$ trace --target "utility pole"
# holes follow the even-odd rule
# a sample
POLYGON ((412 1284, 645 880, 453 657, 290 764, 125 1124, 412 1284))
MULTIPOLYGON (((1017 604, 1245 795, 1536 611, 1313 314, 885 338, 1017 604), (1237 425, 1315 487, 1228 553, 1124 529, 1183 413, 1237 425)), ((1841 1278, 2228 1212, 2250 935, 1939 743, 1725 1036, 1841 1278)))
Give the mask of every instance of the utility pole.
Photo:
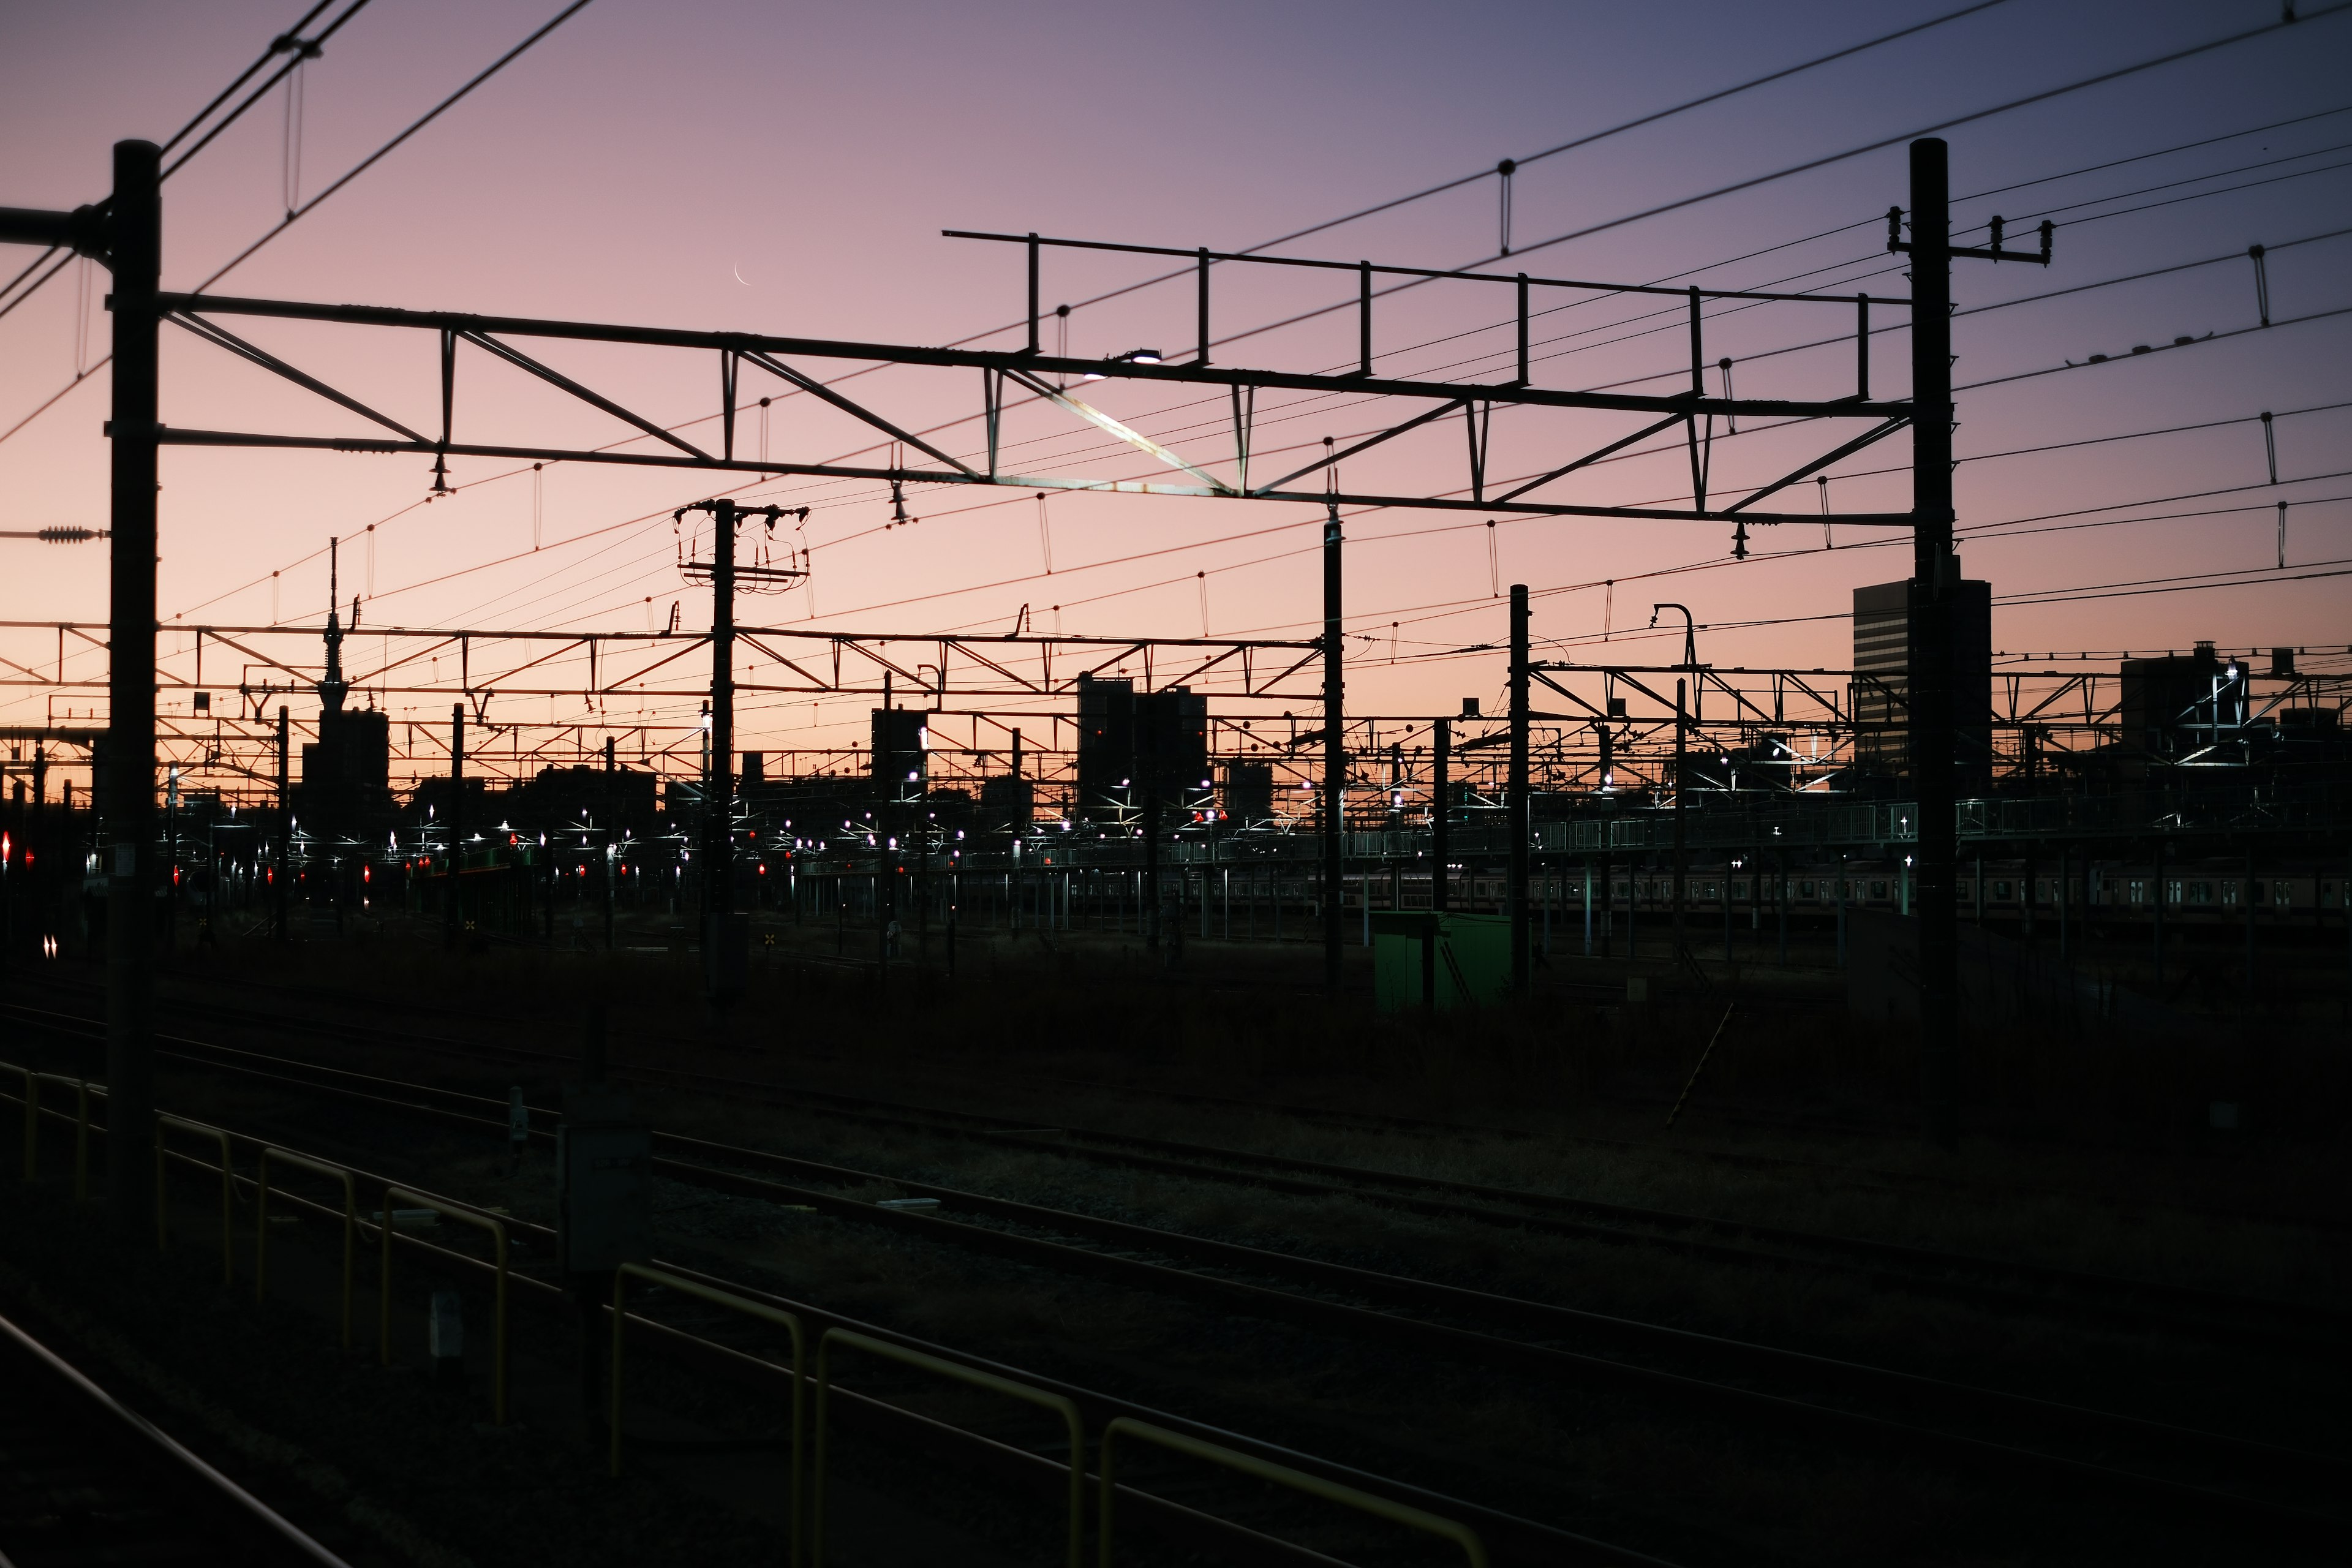
POLYGON ((159 289, 161 240, 160 149, 151 142, 123 141, 113 147, 114 194, 105 221, 107 261, 112 271, 113 347, 110 467, 110 718, 106 741, 110 798, 101 803, 109 829, 107 1064, 109 1100, 107 1193, 110 1213, 123 1226, 142 1226, 151 1220, 153 1118, 152 997, 155 755, 156 533, 159 289))
POLYGON ((1142 927, 1146 950, 1157 955, 1160 946, 1162 918, 1160 835, 1161 828, 1160 759, 1158 727, 1160 707, 1148 692, 1136 706, 1130 730, 1140 728, 1144 733, 1136 769, 1144 792, 1143 831, 1145 841, 1142 927))
POLYGON ((1507 878, 1507 895, 1509 906, 1512 983, 1514 994, 1524 999, 1532 981, 1528 905, 1530 816, 1529 784, 1529 605, 1528 586, 1522 584, 1511 586, 1509 610, 1510 662, 1509 676, 1509 752, 1507 815, 1510 842, 1507 878))
POLYGON ((462 701, 453 704, 450 756, 450 810, 448 817, 448 847, 445 861, 445 944, 450 952, 458 950, 462 927, 459 872, 462 865, 464 816, 465 708, 462 701))
POLYGON ((277 729, 277 855, 272 902, 276 938, 281 944, 290 942, 289 916, 292 830, 289 758, 289 712, 283 704, 278 710, 277 729))
POLYGON ((1433 752, 1432 826, 1432 856, 1434 862, 1429 908, 1435 913, 1446 911, 1449 899, 1450 820, 1452 803, 1450 776, 1451 743, 1451 721, 1441 718, 1433 723, 1433 752))
POLYGON ((1954 605, 1960 570, 1954 548, 1955 513, 1952 480, 1951 260, 1955 258, 2050 263, 2053 226, 2042 224, 2040 253, 2003 250, 2001 219, 1991 220, 1991 247, 1954 249, 1949 240, 1948 148, 1942 139, 1924 138, 1910 144, 1911 239, 1901 241, 1899 211, 1889 213, 1889 250, 1910 255, 1914 479, 1914 571, 1909 588, 1907 673, 1910 763, 1918 815, 1914 855, 1919 950, 1922 1112, 1927 1134, 1948 1147, 1957 1140, 1957 1077, 1959 1039, 1956 887, 1957 840, 1954 605))
POLYGON ((1675 766, 1673 822, 1674 853, 1672 900, 1672 924, 1675 962, 1680 963, 1688 956, 1685 937, 1685 910, 1686 871, 1686 788, 1687 680, 1678 679, 1675 685, 1675 766))
POLYGON ((1344 808, 1346 756, 1343 733, 1342 563, 1343 534, 1337 501, 1329 503, 1324 534, 1324 786, 1323 837, 1326 969, 1326 993, 1336 1001, 1342 989, 1344 808))
POLYGON ((713 590, 709 747, 704 783, 703 945, 708 998, 715 1012, 724 1014, 740 996, 747 954, 744 931, 734 916, 732 877, 732 822, 734 691, 731 668, 735 626, 733 603, 739 578, 785 584, 806 575, 802 570, 762 566, 738 568, 735 551, 737 525, 746 519, 763 518, 771 531, 784 515, 805 517, 807 509, 790 510, 773 506, 745 508, 721 497, 677 509, 673 521, 681 521, 688 511, 706 511, 714 519, 712 558, 686 563, 689 578, 707 578, 713 590))
POLYGON ((739 938, 733 917, 731 805, 733 774, 734 687, 731 671, 734 624, 736 502, 723 498, 713 503, 714 536, 710 574, 713 594, 710 743, 705 785, 704 949, 709 998, 715 1010, 725 1012, 739 996, 741 985, 739 938))
POLYGON ((621 873, 621 779, 610 736, 604 736, 604 952, 612 952, 612 915, 614 911, 614 881, 621 873))

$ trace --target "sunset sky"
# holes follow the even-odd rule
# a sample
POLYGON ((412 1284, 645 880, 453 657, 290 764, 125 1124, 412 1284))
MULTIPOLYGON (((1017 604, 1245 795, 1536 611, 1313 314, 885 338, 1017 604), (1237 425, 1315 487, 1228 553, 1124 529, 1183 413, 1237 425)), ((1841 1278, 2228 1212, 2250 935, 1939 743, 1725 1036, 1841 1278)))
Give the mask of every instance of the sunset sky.
MULTIPOLYGON (((1020 250, 940 237, 952 227, 1239 250, 1965 7, 1960 0, 1898 4, 951 5, 886 0, 836 6, 600 0, 216 284, 211 292, 928 344, 1006 329, 1023 310, 1020 250)), ((1993 582, 1995 647, 2039 655, 2294 645, 2352 653, 2352 578, 2307 575, 2352 566, 2352 17, 2334 16, 1951 129, 1955 232, 2057 220, 2055 265, 1956 268, 1959 393, 1958 489, 1966 570, 1993 582), (2161 579, 2273 570, 2277 500, 2289 500, 2286 582, 2127 595, 2161 579), (2270 331, 2256 326, 2254 243, 2269 247, 2270 331), (2211 428, 2011 457, 2012 450, 2208 424, 2211 428), (2257 414, 2275 412, 2276 490, 2257 414)), ((1542 241, 2275 21, 2278 0, 2007 0, 1909 37, 1531 164, 1515 177, 1510 263, 1542 277, 1904 293, 1883 214, 1906 199, 1902 144, 1561 244, 1542 241)), ((165 448, 160 593, 167 656, 185 674, 186 626, 320 622, 332 535, 367 631, 390 626, 615 630, 708 623, 708 594, 681 583, 669 510, 731 481, 657 470, 452 459, 457 495, 427 502, 428 458, 165 448)), ((1429 714, 1501 690, 1498 656, 1436 657, 1503 636, 1502 585, 1536 589, 1536 633, 1576 658, 1667 663, 1676 645, 1640 635, 1654 599, 1688 604, 1714 663, 1843 667, 1851 588, 1908 572, 1902 537, 1854 527, 1759 529, 1738 564, 1723 525, 1387 510, 1348 518, 1351 710, 1429 714)), ((745 603, 745 622, 908 634, 1039 627, 1120 635, 1309 637, 1319 615, 1318 510, 1296 504, 1064 494, 982 489, 914 489, 899 529, 882 485, 794 479, 745 485, 741 500, 809 506, 810 587, 745 603)), ((374 0, 303 70, 298 164, 282 88, 166 184, 165 287, 191 288, 553 14, 555 0, 374 0)), ((16 4, 0 9, 0 205, 65 207, 104 196, 113 140, 169 137, 299 15, 291 2, 16 4)), ((0 529, 105 524, 104 370, 0 443, 0 529)), ((1675 391, 1688 343, 1654 300, 1560 295, 1538 328, 1538 384, 1675 391)), ((1217 270, 1219 362, 1306 372, 1352 363, 1353 316, 1252 330, 1353 296, 1347 277, 1234 267, 1217 270)), ((106 353, 105 275, 77 263, 0 322, 0 430, 13 426, 106 353)), ((162 409, 166 424, 313 435, 359 434, 363 422, 167 327, 162 409)), ((1444 268, 1486 264, 1500 248, 1499 182, 1491 176, 1284 246, 1281 254, 1444 268)), ((438 426, 431 336, 224 321, 418 429, 438 426)), ((1382 373, 1506 378, 1508 291, 1448 282, 1380 307, 1382 373)), ((1744 395, 1838 395, 1851 388, 1852 347, 1767 354, 1852 329, 1847 307, 1778 304, 1709 324, 1744 395)), ((524 344, 654 421, 715 441, 719 387, 709 356, 524 344)), ((598 446, 625 429, 469 350, 459 364, 459 440, 598 446)), ((0 619, 104 619, 105 547, 0 540, 0 619)), ((977 373, 893 369, 844 387, 955 454, 981 445, 977 373)), ((1233 456, 1222 395, 1107 382, 1090 389, 1108 411, 1221 473, 1233 456)), ((1260 397, 1257 472, 1284 471, 1420 408, 1260 397)), ((1192 288, 1180 281, 1073 312, 1072 354, 1192 346, 1192 288)), ((1634 428, 1620 415, 1503 413, 1495 417, 1493 471, 1530 476, 1634 428)), ((1027 408, 1008 424, 1009 466, 1139 479, 1151 462, 1059 416, 1027 408)), ((845 418, 747 374, 744 396, 773 395, 766 449, 792 460, 887 460, 845 418)), ((740 744, 777 750, 863 740, 866 700, 749 701, 740 744)), ((1684 450, 1666 440, 1545 493, 1604 504, 1688 504, 1684 450)), ((1349 488, 1464 487, 1464 436, 1451 419, 1354 467, 1349 488)), ((1769 479, 1849 433, 1748 432, 1717 440, 1715 489, 1769 479)), ((1838 464, 1830 501, 1850 511, 1908 504, 1899 437, 1838 464)), ((1139 257, 1048 255, 1047 302, 1083 300, 1163 269, 1139 257)), ((0 688, 0 722, 36 723, 103 699, 0 688)), ((1875 338, 1874 391, 1907 393, 1907 333, 1875 338)), ((0 630, 0 657, 51 669, 54 631, 0 630)), ((539 701, 518 717, 625 723, 637 699, 603 713, 539 701)), ((68 676, 102 680, 102 651, 67 649, 68 676)), ((449 699, 390 698, 385 706, 446 718, 449 699)), ((205 679, 233 688, 232 658, 214 649, 205 679)), ((674 718, 696 703, 687 692, 643 703, 674 718)))

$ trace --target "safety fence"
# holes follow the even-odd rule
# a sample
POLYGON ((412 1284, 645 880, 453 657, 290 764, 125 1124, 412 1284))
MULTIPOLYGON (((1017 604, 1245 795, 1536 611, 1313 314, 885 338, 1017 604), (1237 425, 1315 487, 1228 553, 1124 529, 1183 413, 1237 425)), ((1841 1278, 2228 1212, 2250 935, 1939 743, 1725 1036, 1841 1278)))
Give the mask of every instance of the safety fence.
MULTIPOLYGON (((1082 1568, 1090 1524, 1103 1568, 1113 1563, 1113 1514, 1120 1505, 1150 1507, 1158 1518, 1224 1530, 1265 1551, 1303 1552, 1244 1526, 1205 1515, 1114 1479, 1116 1447, 1139 1443, 1455 1544, 1474 1568, 1488 1563, 1481 1536, 1468 1525, 1354 1486, 1125 1414, 1108 1418, 1090 1442, 1078 1401, 997 1370, 842 1326, 826 1327, 810 1346, 801 1315, 678 1269, 629 1262, 612 1274, 607 1468, 619 1477, 625 1459, 624 1372, 629 1332, 648 1333, 702 1364, 754 1367, 784 1379, 789 1406, 787 1530, 792 1564, 822 1568, 825 1558, 827 1484, 835 1465, 830 1434, 836 1399, 852 1399, 863 1414, 897 1415, 911 1436, 951 1429, 867 1394, 851 1394, 833 1380, 835 1357, 848 1352, 1040 1409, 1056 1418, 1063 1436, 1058 1459, 979 1438, 1002 1457, 1051 1465, 1065 1517, 1056 1533, 1066 1568, 1082 1568), (790 1346, 789 1364, 778 1365, 665 1324, 628 1307, 632 1280, 782 1331, 790 1346)), ((352 1344, 355 1259, 371 1228, 379 1241, 378 1356, 392 1362, 392 1242, 420 1248, 437 1262, 490 1273, 496 1306, 492 1393, 494 1422, 508 1422, 508 1304, 510 1282, 527 1286, 535 1297, 556 1298, 558 1286, 510 1273, 508 1219, 263 1140, 179 1116, 158 1113, 155 1145, 158 1249, 169 1248, 166 1173, 175 1164, 221 1183, 224 1284, 233 1282, 236 1210, 240 1194, 250 1190, 255 1225, 254 1289, 257 1304, 268 1295, 271 1203, 333 1221, 342 1229, 341 1323, 343 1346, 352 1344), (486 1233, 493 1254, 487 1261, 400 1232, 402 1205, 486 1233), (339 1188, 334 1205, 288 1190, 272 1175, 296 1169, 339 1188), (382 1206, 372 1226, 358 1203, 361 1186, 383 1189, 382 1206), (238 1172, 233 1155, 240 1142, 256 1150, 255 1174, 238 1172), (173 1139, 205 1142, 204 1157, 171 1145, 173 1139)), ((43 1083, 75 1090, 76 1198, 88 1197, 88 1157, 91 1100, 103 1098, 103 1086, 0 1061, 0 1073, 16 1077, 26 1109, 27 1185, 38 1181, 37 1136, 43 1119, 66 1120, 68 1112, 38 1103, 43 1083)))

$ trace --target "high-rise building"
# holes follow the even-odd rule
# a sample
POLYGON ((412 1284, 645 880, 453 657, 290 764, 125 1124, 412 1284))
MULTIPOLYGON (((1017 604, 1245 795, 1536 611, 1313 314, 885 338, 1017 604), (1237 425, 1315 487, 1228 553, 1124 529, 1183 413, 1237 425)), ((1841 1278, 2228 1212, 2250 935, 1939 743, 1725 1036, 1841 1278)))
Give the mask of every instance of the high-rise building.
POLYGON ((1180 686, 1138 693, 1131 679, 1096 679, 1081 674, 1078 684, 1076 784, 1079 813, 1091 817, 1121 818, 1146 806, 1146 795, 1156 786, 1162 812, 1171 815, 1202 809, 1211 800, 1205 698, 1180 686))
MULTIPOLYGON (((1853 595, 1853 670, 1856 678, 1850 695, 1851 711, 1857 729, 1856 763, 1865 773, 1906 776, 1910 771, 1908 737, 1910 672, 1915 661, 1909 583, 1906 581, 1857 587, 1853 595)), ((1956 732, 1956 787, 1961 795, 1979 793, 1990 786, 1991 756, 1990 591, 1988 581, 1963 579, 1957 584, 1952 606, 1953 711, 1956 732)))
POLYGON ((894 707, 871 710, 872 775, 885 800, 919 801, 928 791, 929 711, 894 707))

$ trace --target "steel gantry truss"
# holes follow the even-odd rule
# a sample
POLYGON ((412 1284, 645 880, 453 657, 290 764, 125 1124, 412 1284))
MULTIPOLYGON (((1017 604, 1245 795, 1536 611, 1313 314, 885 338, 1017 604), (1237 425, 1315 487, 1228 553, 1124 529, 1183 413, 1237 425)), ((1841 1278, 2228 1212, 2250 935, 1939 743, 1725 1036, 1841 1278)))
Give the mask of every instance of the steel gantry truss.
MULTIPOLYGON (((1912 297, 1897 301, 1911 328, 1908 397, 1874 399, 1869 386, 1867 296, 1770 296, 1777 306, 1853 310, 1859 352, 1853 394, 1821 401, 1707 396, 1704 312, 1708 300, 1769 300, 1763 296, 1689 289, 1690 381, 1685 391, 1664 395, 1538 387, 1525 346, 1533 291, 1655 293, 1660 289, 1501 274, 1456 275, 1356 264, 1360 355, 1349 374, 1237 369, 1211 363, 1212 270, 1237 264, 1346 268, 1351 265, 1197 251, 1199 351, 1189 363, 1140 353, 1092 361, 1041 352, 1039 274, 1048 248, 1119 248, 1019 236, 1029 260, 1029 341, 1017 350, 929 347, 206 296, 162 290, 162 150, 142 140, 115 144, 111 195, 72 212, 0 208, 0 243, 42 245, 97 258, 112 274, 108 792, 109 1072, 117 1158, 110 1161, 109 1202, 129 1217, 148 1201, 139 1181, 152 1134, 152 986, 145 914, 156 886, 156 497, 159 448, 167 445, 410 454, 433 458, 436 490, 454 455, 646 466, 694 470, 1315 503, 1326 506, 1323 706, 1327 973, 1338 984, 1339 839, 1347 764, 1341 703, 1340 508, 1397 506, 1655 521, 1731 521, 1742 548, 1748 523, 1797 520, 1759 509, 1773 494, 1900 428, 1912 433, 1912 506, 1903 513, 1844 514, 1842 521, 1909 528, 1914 546, 1910 734, 1918 798, 1922 1099, 1933 1135, 1951 1142, 1958 994, 1954 878, 1957 847, 1949 619, 1958 575, 1951 489, 1950 268, 1955 258, 2049 263, 2050 251, 1969 250, 1951 245, 1947 145, 1930 137, 1910 144, 1910 205, 1891 215, 1889 248, 1908 255, 1912 297), (1453 382, 1381 375, 1372 326, 1376 278, 1513 289, 1520 347, 1514 377, 1453 382), (159 338, 165 321, 384 432, 372 437, 165 427, 159 414, 159 338), (439 351, 439 418, 399 419, 226 324, 271 321, 427 332, 439 351), (549 362, 542 342, 710 354, 721 437, 712 452, 549 362), (606 447, 560 447, 457 437, 457 373, 461 347, 548 385, 619 425, 623 439, 606 447), (740 381, 746 368, 830 406, 929 465, 751 458, 735 450, 740 381), (1231 477, 1068 396, 1069 376, 1226 388, 1234 410, 1231 477), (1342 451, 1326 436, 1321 461, 1259 485, 1246 472, 1260 389, 1419 405, 1342 451), (985 453, 961 458, 839 388, 846 375, 891 365, 979 373, 985 453), (1187 482, 1006 472, 1001 437, 1008 398, 1024 399, 1107 432, 1187 482), (1714 422, 1742 415, 1800 428, 1813 421, 1856 422, 1861 430, 1726 505, 1710 502, 1708 466, 1714 422), (1679 426, 1691 465, 1689 507, 1625 507, 1543 493, 1615 452, 1679 426), (1389 493, 1342 489, 1339 464, 1457 413, 1467 434, 1468 483, 1389 493), (1553 461, 1488 492, 1486 434, 1496 407, 1584 411, 1619 422, 1604 440, 1546 432, 1553 461)), ((1525 588, 1513 592, 1511 797, 1515 973, 1524 984, 1529 696, 1525 588)))
MULTIPOLYGON (((187 294, 159 295, 160 318, 380 427, 383 436, 306 435, 166 427, 157 433, 163 445, 310 449, 432 457, 438 488, 449 457, 480 457, 912 483, 1631 519, 1818 523, 1820 516, 1760 510, 1769 497, 1908 425, 1909 404, 1873 398, 1867 373, 1870 297, 1661 288, 1112 246, 1031 237, 1031 247, 1068 247, 1202 258, 1204 320, 1208 266, 1236 262, 1343 269, 1363 279, 1361 363, 1340 374, 1221 366, 1202 352, 1190 361, 1076 358, 1042 353, 1034 339, 1023 349, 949 348, 187 294), (1688 302, 1690 385, 1671 395, 1596 392, 1536 385, 1525 353, 1529 295, 1535 290, 1670 295, 1688 302), (1371 278, 1392 275, 1513 285, 1518 304, 1519 374, 1502 381, 1459 383, 1381 376, 1370 342, 1371 278), (1704 308, 1722 300, 1835 306, 1855 316, 1857 384, 1850 396, 1810 400, 1709 396, 1705 388, 1704 308), (399 417, 225 325, 228 320, 322 323, 428 333, 438 347, 439 420, 399 417), (711 356, 720 438, 710 450, 549 363, 545 345, 587 343, 701 352, 711 356), (487 423, 458 394, 461 347, 530 375, 628 428, 613 446, 560 447, 459 436, 458 410, 487 423), (737 416, 750 405, 745 370, 826 404, 929 463, 854 464, 817 458, 775 458, 738 450, 737 416), (1423 405, 1410 416, 1269 480, 1252 482, 1255 396, 1262 389, 1423 405), (1229 388, 1233 408, 1230 457, 1184 456, 1057 385, 1074 378, 1229 388), (1010 471, 1001 464, 1003 421, 1011 399, 1052 408, 1107 434, 1174 472, 1171 480, 1010 471), (984 451, 961 458, 907 427, 916 421, 855 399, 834 384, 880 365, 979 372, 984 451), (1708 496, 1708 459, 1714 423, 1738 418, 1858 422, 1865 426, 1778 479, 1724 501, 1708 496), (1691 506, 1624 507, 1538 494, 1622 449, 1679 426, 1691 458, 1691 506), (1467 430, 1465 483, 1401 493, 1351 490, 1322 481, 1349 458, 1457 414, 1467 430), (1620 416, 1632 427, 1591 447, 1570 447, 1539 472, 1502 485, 1489 483, 1487 431, 1496 406, 1595 412, 1620 416)), ((1907 527, 1909 513, 1847 512, 1836 521, 1907 527)))

